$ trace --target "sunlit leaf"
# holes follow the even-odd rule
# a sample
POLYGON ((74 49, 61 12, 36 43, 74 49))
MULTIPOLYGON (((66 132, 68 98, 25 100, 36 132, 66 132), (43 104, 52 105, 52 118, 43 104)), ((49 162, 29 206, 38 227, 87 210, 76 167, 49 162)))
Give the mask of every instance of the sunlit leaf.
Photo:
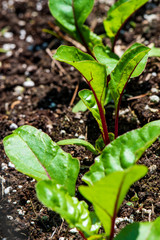
POLYGON ((134 223, 127 226, 123 229, 121 231, 115 238, 115 240, 151 240, 158 240, 160 237, 160 217, 153 222, 138 222, 134 223))
POLYGON ((113 218, 115 218, 117 214, 121 204, 129 188, 134 182, 138 180, 142 177, 147 173, 147 168, 144 166, 140 166, 136 165, 134 166, 129 168, 123 171, 118 171, 114 172, 103 178, 92 186, 86 187, 88 186, 81 186, 80 185, 79 190, 84 197, 92 203, 95 211, 103 226, 105 230, 105 233, 109 236, 111 232, 111 226, 113 218))
POLYGON ((85 233, 86 236, 89 236, 93 234, 97 233, 98 230, 101 224, 97 222, 97 217, 96 219, 91 216, 89 210, 88 211, 88 206, 84 201, 80 201, 76 198, 69 195, 63 187, 50 180, 43 180, 37 183, 36 190, 38 198, 45 206, 58 213, 68 222, 71 228, 75 227, 85 233))
POLYGON ((71 195, 74 195, 75 189, 75 185, 79 171, 79 163, 78 159, 72 157, 71 154, 65 152, 55 143, 51 139, 48 135, 41 131, 31 126, 26 125, 17 129, 10 135, 6 137, 3 142, 4 144, 5 151, 10 160, 15 166, 17 170, 37 180, 54 179, 58 183, 64 186, 71 195))
MULTIPOLYGON (((114 100, 116 109, 117 109, 119 102, 125 87, 129 79, 139 63, 145 56, 149 51, 150 49, 141 44, 137 43, 135 43, 125 52, 114 69, 111 74, 111 79, 109 83, 109 86, 113 99, 114 100)), ((143 65, 144 64, 140 65, 143 69, 143 65)))
POLYGON ((107 36, 111 39, 112 43, 113 43, 115 38, 119 31, 123 26, 127 19, 138 9, 145 4, 148 0, 118 0, 120 1, 116 1, 116 3, 112 5, 108 12, 107 13, 107 18, 108 19, 104 20, 104 25, 107 36))
POLYGON ((94 154, 96 155, 98 154, 96 150, 93 145, 86 141, 81 139, 73 138, 75 139, 68 139, 62 140, 57 142, 58 145, 74 145, 83 146, 94 154))
POLYGON ((86 173, 83 177, 83 180, 87 183, 92 185, 95 182, 106 176, 108 174, 115 171, 122 171, 127 168, 134 165, 136 162, 142 155, 147 148, 151 146, 153 142, 157 139, 160 134, 160 120, 158 120, 147 124, 143 127, 126 133, 120 136, 109 144, 105 148, 102 152, 102 154, 95 159, 95 163, 91 166, 90 171, 86 173))

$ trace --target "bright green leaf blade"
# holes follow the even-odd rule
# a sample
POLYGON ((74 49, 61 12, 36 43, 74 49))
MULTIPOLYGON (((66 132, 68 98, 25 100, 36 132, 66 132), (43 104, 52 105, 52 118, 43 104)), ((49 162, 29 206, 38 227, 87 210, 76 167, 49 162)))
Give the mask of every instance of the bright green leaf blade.
POLYGON ((149 51, 150 49, 141 44, 137 43, 135 43, 124 53, 120 60, 111 74, 111 79, 109 83, 109 88, 111 92, 113 99, 113 101, 114 99, 116 110, 121 96, 127 83, 133 72, 139 63, 149 51))
POLYGON ((149 57, 160 57, 160 48, 152 47, 150 52, 148 53, 149 57))
POLYGON ((113 5, 112 6, 107 13, 107 18, 108 19, 104 20, 104 27, 107 35, 111 40, 113 44, 113 42, 115 37, 126 21, 135 11, 145 4, 148 0, 119 0, 113 5))
POLYGON ((4 138, 4 145, 5 151, 11 162, 15 165, 16 169, 25 174, 31 177, 36 179, 37 181, 45 179, 54 179, 58 183, 64 186, 71 195, 74 195, 75 191, 75 185, 79 171, 79 163, 78 159, 74 158, 69 154, 64 152, 57 144, 53 142, 49 136, 43 132, 31 126, 26 125, 17 129, 10 135, 4 138))
POLYGON ((79 190, 84 197, 92 203, 96 213, 102 224, 105 230, 105 232, 109 237, 111 229, 112 218, 116 216, 120 206, 129 188, 134 182, 138 180, 142 177, 147 173, 147 168, 144 166, 140 166, 136 165, 123 171, 117 171, 110 174, 94 184, 95 185, 87 187, 85 186, 81 186, 80 185, 79 190))
POLYGON ((148 54, 146 54, 139 63, 133 72, 131 76, 131 78, 138 77, 144 70, 146 66, 148 58, 148 54))
POLYGON ((78 199, 69 195, 63 187, 50 180, 44 180, 39 182, 36 186, 36 190, 38 198, 44 205, 56 212, 60 214, 62 218, 64 218, 69 224, 71 228, 75 227, 83 232, 88 236, 93 234, 96 233, 99 228, 95 227, 95 228, 92 232, 92 221, 90 217, 90 213, 88 209, 88 205, 83 201, 78 201, 78 199))
POLYGON ((93 91, 91 91, 87 89, 83 89, 85 90, 81 90, 79 93, 79 96, 84 103, 90 111, 91 112, 93 116, 96 120, 98 124, 100 129, 101 129, 102 132, 103 130, 102 123, 98 107, 94 96, 92 92, 93 91))
POLYGON ((57 142, 58 145, 74 145, 83 146, 94 154, 97 155, 98 153, 94 147, 93 145, 86 141, 81 139, 78 139, 74 138, 76 139, 68 139, 62 140, 57 142))
POLYGON ((117 65, 119 58, 116 54, 113 53, 109 47, 105 47, 101 45, 96 45, 98 46, 95 46, 93 50, 96 58, 98 62, 99 62, 105 65, 107 70, 107 75, 109 75, 115 67, 117 65))
POLYGON ((72 112, 76 113, 80 111, 85 112, 87 109, 86 105, 84 104, 82 100, 79 100, 72 109, 72 112))
POLYGON ((94 46, 98 45, 99 44, 103 45, 102 44, 102 38, 100 37, 90 30, 88 26, 84 25, 81 27, 81 31, 83 34, 83 38, 84 36, 85 41, 91 50, 93 50, 94 46))
POLYGON ((143 127, 141 129, 137 129, 126 133, 125 134, 120 136, 109 144, 105 148, 102 152, 102 154, 95 159, 95 164, 91 165, 90 171, 85 174, 82 179, 87 183, 92 185, 95 182, 106 176, 108 174, 115 171, 121 171, 135 164, 137 160, 141 157, 145 150, 152 145, 153 142, 157 139, 160 134, 160 120, 158 120, 147 124, 143 127))
MULTIPOLYGON (((149 53, 145 55, 134 70, 131 76, 131 78, 139 76, 143 71, 144 70, 148 59, 148 55, 149 53)), ((130 48, 125 51, 125 55, 126 54, 137 47, 141 46, 138 44, 140 43, 137 43, 133 44, 130 48)))
POLYGON ((78 70, 79 70, 84 77, 88 83, 89 85, 95 93, 98 99, 102 106, 104 105, 104 102, 106 94, 106 71, 105 66, 97 62, 89 55, 85 53, 74 47, 64 46, 60 46, 57 51, 55 55, 53 57, 57 60, 68 63, 69 64, 73 66, 78 70))
POLYGON ((51 12, 51 13, 60 24, 70 32, 76 32, 76 25, 80 26, 83 24, 90 13, 92 9, 94 4, 94 0, 53 0, 49 0, 49 8, 51 12))
POLYGON ((123 229, 122 230, 115 238, 115 240, 151 240, 158 240, 160 237, 160 217, 153 222, 146 222, 134 223, 127 226, 123 229))
POLYGON ((91 50, 97 44, 101 44, 102 42, 101 38, 91 31, 87 26, 83 25, 86 19, 90 13, 92 9, 94 4, 94 0, 67 0, 69 1, 63 0, 49 0, 49 8, 51 13, 55 18, 57 23, 60 27, 60 28, 69 34, 84 45, 86 46, 87 45, 91 50))

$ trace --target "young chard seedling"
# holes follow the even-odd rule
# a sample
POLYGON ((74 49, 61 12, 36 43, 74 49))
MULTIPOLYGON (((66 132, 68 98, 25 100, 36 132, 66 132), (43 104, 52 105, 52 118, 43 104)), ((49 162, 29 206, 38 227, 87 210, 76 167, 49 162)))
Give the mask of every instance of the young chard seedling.
POLYGON ((109 71, 110 80, 111 81, 107 82, 107 77, 108 63, 104 47, 100 46, 95 46, 95 56, 98 60, 98 61, 89 55, 85 53, 74 47, 65 46, 61 46, 58 48, 56 53, 53 57, 57 60, 62 61, 71 65, 75 67, 82 74, 89 86, 91 90, 84 90, 80 91, 79 96, 86 106, 91 112, 96 120, 99 126, 105 146, 110 142, 107 124, 105 116, 105 111, 104 107, 105 103, 105 99, 107 94, 107 85, 111 94, 115 104, 115 110, 116 114, 115 121, 115 139, 118 135, 118 118, 121 100, 123 92, 128 81, 130 77, 140 75, 144 68, 147 60, 146 56, 150 49, 142 44, 135 43, 124 53, 120 60, 112 61, 112 66, 110 66, 109 71))
MULTIPOLYGON (((105 64, 107 68, 107 75, 109 75, 114 68, 116 63, 120 59, 118 55, 114 54, 115 45, 119 35, 120 31, 126 22, 130 17, 136 11, 146 3, 149 1, 147 0, 120 0, 115 2, 111 7, 107 13, 107 16, 103 22, 106 35, 110 39, 111 43, 111 48, 103 45, 102 37, 92 32, 84 23, 93 8, 94 0, 67 0, 69 1, 61 0, 49 0, 49 8, 51 13, 56 20, 57 25, 64 31, 77 41, 81 43, 86 49, 89 54, 94 58, 101 62, 101 55, 105 64)), ((79 101, 73 108, 73 112, 84 111, 88 108, 83 104, 83 101, 79 101)), ((156 56, 160 56, 159 49, 153 47, 153 51, 151 50, 152 54, 149 54, 149 57, 156 56)), ((110 91, 108 91, 105 103, 105 105, 111 100, 110 91)), ((147 58, 142 59, 145 65, 147 58)), ((111 78, 108 76, 108 80, 111 78)))
MULTIPOLYGON (((17 170, 37 180, 36 190, 38 198, 44 205, 60 214, 68 223, 71 228, 76 227, 83 238, 91 240, 101 239, 114 240, 115 219, 121 204, 130 186, 136 181, 142 177, 148 172, 145 166, 136 165, 137 160, 141 157, 144 152, 157 138, 160 134, 160 120, 146 124, 143 128, 131 131, 119 137, 108 144, 99 156, 95 159, 95 163, 91 166, 90 170, 82 178, 88 186, 80 186, 79 190, 83 196, 93 204, 94 211, 90 212, 86 201, 79 201, 75 194, 75 185, 79 171, 79 163, 78 159, 72 157, 69 153, 65 153, 48 135, 37 129, 31 126, 23 126, 15 130, 11 135, 6 137, 3 141, 6 154, 15 166, 17 170), (98 234, 99 229, 102 225, 104 229, 104 234, 98 234)), ((124 229, 116 236, 115 240, 130 240, 130 236, 129 231, 132 232, 132 240, 147 239, 157 240, 160 233, 160 217, 155 222, 149 223, 134 223, 124 229)), ((91 148, 94 149, 93 145, 91 148)))

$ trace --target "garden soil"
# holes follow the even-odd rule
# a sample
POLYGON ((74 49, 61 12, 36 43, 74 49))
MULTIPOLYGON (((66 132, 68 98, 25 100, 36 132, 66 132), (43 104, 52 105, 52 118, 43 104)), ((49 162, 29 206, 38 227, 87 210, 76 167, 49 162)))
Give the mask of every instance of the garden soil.
MULTIPOLYGON (((0 48, 6 49, 7 53, 0 53, 0 169, 0 239, 6 240, 38 239, 42 240, 55 239, 82 239, 75 229, 70 230, 65 221, 61 219, 59 215, 49 210, 38 201, 34 189, 36 181, 16 171, 14 165, 10 163, 4 151, 2 141, 4 137, 12 133, 17 127, 28 124, 44 131, 56 142, 62 139, 80 137, 93 143, 98 137, 99 131, 96 123, 89 112, 72 113, 72 107, 78 100, 78 95, 74 100, 73 96, 76 88, 81 89, 87 87, 80 74, 73 67, 52 60, 51 55, 60 44, 72 45, 70 39, 66 42, 65 38, 56 38, 45 31, 55 30, 55 22, 49 12, 46 0, 0 0, 0 48)), ((156 57, 149 59, 145 70, 140 77, 130 80, 122 100, 120 115, 120 124, 119 135, 127 131, 138 128, 151 121, 160 119, 160 101, 153 101, 153 94, 160 98, 160 58, 156 57)), ((148 166, 148 174, 131 187, 119 211, 115 233, 131 221, 152 221, 160 215, 160 184, 159 180, 160 170, 160 145, 158 139, 144 154, 138 163, 148 166)), ((117 54, 122 54, 125 49, 135 42, 139 42, 148 45, 154 43, 156 47, 160 47, 160 6, 156 0, 148 3, 131 18, 120 33, 116 48, 117 54)), ((99 1, 95 3, 93 11, 86 22, 98 34, 104 34, 102 22, 110 5, 113 1, 99 1)), ((62 148, 80 160, 81 168, 77 185, 82 184, 81 178, 94 162, 94 156, 82 147, 74 146, 66 146, 62 148)), ((110 132, 113 130, 114 112, 112 101, 106 108, 106 114, 110 132)), ((77 192, 80 199, 83 197, 77 192)), ((106 44, 110 42, 105 39, 106 44)))

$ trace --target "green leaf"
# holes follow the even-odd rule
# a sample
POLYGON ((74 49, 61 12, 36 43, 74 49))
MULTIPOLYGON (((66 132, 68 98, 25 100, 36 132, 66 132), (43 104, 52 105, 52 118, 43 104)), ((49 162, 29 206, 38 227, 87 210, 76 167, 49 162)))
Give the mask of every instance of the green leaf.
MULTIPOLYGON (((148 55, 149 53, 147 54, 146 54, 138 64, 136 68, 134 70, 131 76, 131 78, 139 76, 143 71, 144 70, 148 59, 148 55)), ((131 50, 135 49, 135 48, 140 46, 139 43, 134 43, 136 44, 133 44, 130 48, 125 51, 125 54, 129 53, 131 50)), ((150 50, 148 51, 150 52, 150 50)))
POLYGON ((87 109, 86 105, 84 104, 82 100, 79 100, 72 109, 72 112, 76 113, 80 111, 85 112, 87 109))
POLYGON ((105 148, 102 152, 102 154, 95 159, 95 164, 91 165, 90 171, 85 174, 82 179, 87 183, 92 185, 95 182, 99 180, 107 175, 112 172, 117 171, 122 171, 127 168, 134 165, 139 158, 141 157, 145 150, 151 146, 153 142, 157 139, 160 134, 160 120, 158 120, 147 124, 143 127, 126 133, 125 134, 120 136, 109 144, 105 148))
MULTIPOLYGON (((104 112, 104 104, 106 96, 106 71, 105 66, 101 64, 96 61, 89 55, 85 53, 74 47, 62 46, 60 47, 59 47, 54 57, 57 60, 65 62, 73 66, 78 70, 79 70, 86 80, 88 84, 92 91, 93 95, 89 96, 93 99, 94 97, 96 100, 96 104, 102 107, 102 111, 104 112)), ((101 120, 99 120, 99 109, 97 113, 97 108, 95 111, 91 107, 92 113, 94 112, 94 116, 98 122, 100 129, 103 134, 103 130, 101 120)), ((87 107, 89 107, 88 103, 87 102, 85 98, 84 100, 85 95, 81 98, 87 107)), ((84 90, 88 93, 89 90, 84 90)), ((82 94, 83 93, 80 93, 80 98, 82 94)))
POLYGON ((123 229, 122 230, 115 238, 115 240, 151 240, 158 240, 160 236, 160 217, 153 222, 146 222, 134 223, 127 226, 123 229))
POLYGON ((111 79, 109 83, 109 88, 111 92, 113 99, 114 100, 116 109, 117 109, 121 96, 128 81, 135 69, 139 63, 149 51, 150 49, 141 44, 137 43, 135 43, 124 53, 120 60, 111 74, 111 79))
POLYGON ((58 145, 74 145, 83 146, 94 154, 97 155, 98 153, 94 147, 93 145, 86 141, 81 139, 78 139, 74 138, 76 139, 68 139, 62 140, 57 142, 58 145))
POLYGON ((64 152, 57 144, 53 142, 49 136, 43 132, 31 126, 26 125, 17 129, 10 135, 4 138, 4 145, 5 151, 10 160, 15 166, 17 170, 37 180, 54 179, 58 183, 64 186, 71 195, 74 195, 75 191, 75 185, 79 171, 79 163, 78 159, 74 158, 69 154, 64 152))
POLYGON ((98 46, 95 46, 93 50, 96 58, 98 62, 99 62, 105 65, 107 70, 107 75, 109 75, 113 70, 117 64, 119 59, 118 55, 114 54, 109 47, 105 47, 101 45, 96 45, 98 46))
POLYGON ((36 186, 36 190, 38 198, 44 205, 56 212, 60 214, 62 218, 64 218, 69 224, 71 228, 75 227, 81 231, 85 233, 85 235, 89 236, 98 232, 99 227, 98 224, 97 226, 94 218, 92 227, 92 219, 90 215, 90 213, 88 209, 88 205, 83 201, 78 201, 78 199, 69 195, 63 187, 50 180, 41 180, 36 186))
POLYGON ((76 25, 80 26, 83 25, 83 24, 90 13, 92 9, 94 4, 94 0, 66 0, 68 1, 62 0, 49 0, 49 8, 51 12, 51 13, 60 24, 70 32, 73 33, 77 31, 76 26, 76 25))
POLYGON ((119 0, 113 5, 112 6, 107 13, 107 18, 108 19, 104 20, 104 26, 107 36, 111 39, 112 43, 113 43, 116 36, 119 32, 128 18, 138 9, 145 4, 148 0, 119 0))
POLYGON ((150 52, 148 53, 149 57, 160 57, 160 48, 152 47, 150 52))
POLYGON ((79 70, 95 93, 96 93, 98 99, 102 106, 104 105, 104 102, 106 94, 105 92, 106 88, 106 71, 105 66, 101 64, 94 60, 90 55, 85 53, 74 47, 64 46, 60 46, 57 50, 56 54, 53 57, 57 60, 67 63, 73 66, 78 70, 79 70))
POLYGON ((126 170, 122 171, 117 171, 110 174, 94 184, 93 186, 80 186, 79 189, 80 193, 88 200, 92 203, 95 210, 96 214, 100 220, 105 230, 105 232, 108 236, 110 235, 112 220, 116 216, 122 202, 129 188, 133 183, 141 178, 147 173, 147 168, 144 166, 140 166, 136 165, 132 167, 131 167, 126 170))
POLYGON ((92 92, 93 91, 91 91, 87 89, 83 89, 85 90, 81 90, 79 93, 79 96, 84 103, 90 111, 91 112, 93 116, 96 120, 98 124, 100 129, 101 129, 102 132, 103 130, 102 123, 98 107, 94 96, 92 92))
POLYGON ((51 13, 54 17, 56 19, 57 23, 61 28, 62 29, 73 37, 77 40, 83 44, 85 40, 86 44, 92 48, 95 44, 100 43, 101 43, 101 38, 92 32, 90 30, 87 26, 83 25, 86 19, 92 10, 94 4, 94 0, 49 0, 49 8, 51 13))

